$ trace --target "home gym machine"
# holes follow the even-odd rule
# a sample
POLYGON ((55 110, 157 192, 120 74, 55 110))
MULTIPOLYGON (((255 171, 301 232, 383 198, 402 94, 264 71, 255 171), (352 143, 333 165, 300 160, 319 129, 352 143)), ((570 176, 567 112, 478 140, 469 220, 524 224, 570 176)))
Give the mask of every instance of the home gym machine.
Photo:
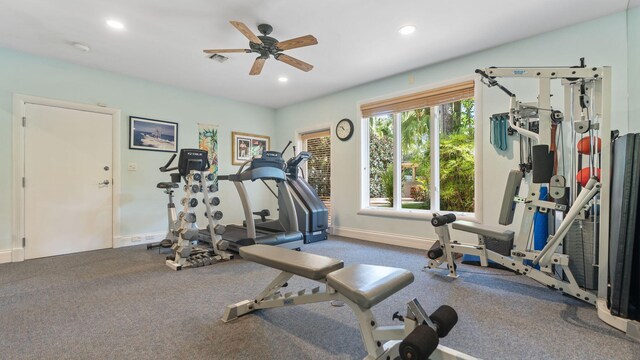
POLYGON ((439 339, 444 337, 452 330, 459 317, 454 309, 445 305, 441 306, 429 316, 418 301, 414 299, 407 303, 407 312, 404 317, 397 312, 391 317, 405 324, 394 326, 382 326, 378 324, 372 310, 374 306, 413 282, 414 278, 412 273, 404 269, 373 265, 355 264, 347 266, 340 260, 314 254, 298 252, 277 247, 257 245, 240 248, 240 255, 245 259, 279 270, 280 274, 263 290, 253 299, 243 301, 227 306, 222 321, 227 322, 235 320, 239 317, 263 309, 332 301, 336 300, 344 302, 356 315, 367 355, 364 360, 388 360, 392 359, 413 360, 457 360, 471 360, 475 358, 439 344, 439 339), (316 286, 309 291, 305 289, 281 293, 292 277, 295 276, 319 282, 323 288, 316 286))
POLYGON ((221 249, 221 235, 226 229, 219 222, 223 215, 221 211, 215 209, 220 203, 219 198, 209 196, 218 189, 213 184, 214 177, 209 171, 210 166, 207 156, 207 151, 196 149, 181 149, 177 167, 168 168, 176 157, 175 153, 161 171, 165 172, 179 170, 172 175, 172 185, 167 185, 167 189, 177 188, 180 178, 184 179, 184 196, 181 201, 183 209, 177 216, 175 214, 175 204, 172 209, 171 193, 170 195, 169 214, 170 219, 168 240, 172 242, 171 248, 172 254, 166 258, 166 265, 175 270, 180 270, 187 267, 197 267, 231 259, 233 255, 221 249), (196 222, 195 210, 199 203, 197 197, 198 193, 202 193, 202 202, 205 206, 208 223, 208 229, 210 233, 210 243, 205 246, 198 244, 199 232, 196 222), (176 219, 171 226, 171 220, 175 215, 176 219))
MULTIPOLYGON (((476 70, 484 83, 490 87, 496 86, 509 96, 509 127, 520 136, 521 147, 532 161, 522 160, 519 169, 510 171, 499 217, 500 225, 512 224, 517 203, 525 206, 518 233, 463 221, 457 221, 454 214, 434 215, 431 221, 439 239, 427 253, 429 270, 446 263, 449 277, 457 277, 455 253, 478 256, 483 267, 492 262, 529 277, 547 286, 596 306, 600 319, 636 340, 640 340, 640 323, 623 316, 617 308, 615 293, 620 293, 620 287, 614 279, 625 279, 626 283, 630 282, 631 262, 621 259, 619 247, 632 242, 634 235, 624 244, 617 239, 620 225, 626 229, 628 224, 618 224, 617 202, 624 202, 622 194, 611 205, 612 173, 612 139, 618 135, 610 130, 611 108, 611 69, 607 67, 587 67, 582 58, 580 65, 571 67, 509 68, 489 68, 476 70), (497 78, 521 78, 538 79, 538 97, 535 103, 522 103, 515 95, 498 82, 497 78), (551 80, 559 80, 564 89, 564 114, 552 108, 551 80), (450 222, 454 229, 478 235, 478 244, 464 243, 452 240, 449 231, 450 222), (525 184, 522 188, 526 195, 520 196, 523 179, 525 184), (548 231, 557 224, 556 232, 548 231), (610 221, 616 224, 610 229, 610 221), (565 148, 565 141, 571 145, 565 148)), ((624 166, 624 153, 633 153, 633 146, 627 146, 613 157, 624 166)), ((634 211, 629 220, 635 224, 638 190, 635 190, 635 210, 628 206, 623 211, 634 211)), ((633 253, 632 243, 621 253, 626 257, 633 253)), ((618 166, 614 160, 613 174, 617 174, 618 166)), ((640 175, 639 165, 635 165, 635 172, 640 175)))
MULTIPOLYGON (((304 151, 296 154, 295 145, 293 148, 294 156, 287 160, 285 168, 286 176, 286 180, 290 188, 294 203, 298 222, 298 229, 303 235, 305 244, 328 239, 328 210, 316 192, 303 177, 301 168, 303 164, 311 158, 311 153, 304 151)), ((282 221, 275 220, 269 220, 262 216, 261 219, 255 219, 256 229, 271 231, 285 231, 282 221)), ((285 207, 284 199, 278 196, 278 205, 281 209, 285 207)), ((283 154, 292 143, 290 140, 285 149, 281 154, 283 154)))
POLYGON ((235 174, 218 176, 218 180, 227 180, 232 182, 238 191, 244 212, 245 218, 243 225, 227 225, 225 231, 222 235, 222 249, 238 252, 240 247, 255 244, 275 245, 291 249, 299 249, 303 244, 303 234, 299 231, 296 209, 284 169, 285 163, 280 152, 274 151, 264 151, 261 156, 256 156, 242 164, 235 174), (266 185, 265 181, 270 180, 276 182, 277 194, 267 185, 270 191, 277 197, 280 206, 278 211, 279 217, 277 221, 281 225, 277 228, 268 229, 262 228, 258 229, 252 215, 259 215, 264 223, 269 214, 268 210, 254 213, 249 196, 243 182, 260 180, 266 185))

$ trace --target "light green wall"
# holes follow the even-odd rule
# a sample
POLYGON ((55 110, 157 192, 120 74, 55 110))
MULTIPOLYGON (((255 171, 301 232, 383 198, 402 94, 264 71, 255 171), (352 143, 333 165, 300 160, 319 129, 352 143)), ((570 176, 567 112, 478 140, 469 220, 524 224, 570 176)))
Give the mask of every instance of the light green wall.
POLYGON ((640 132, 640 7, 628 11, 628 54, 629 72, 628 76, 629 94, 629 132, 640 132))
MULTIPOLYGON (((17 93, 91 104, 102 103, 122 110, 122 235, 161 231, 165 228, 164 195, 154 187, 156 182, 166 180, 156 169, 168 158, 166 153, 127 150, 128 116, 133 115, 180 122, 179 147, 196 146, 196 128, 198 122, 220 124, 220 173, 235 171, 230 162, 230 131, 235 130, 270 135, 274 140, 274 148, 281 148, 300 130, 327 124, 334 126, 339 119, 346 117, 356 121, 356 133, 350 141, 344 143, 332 138, 333 172, 334 224, 340 227, 433 238, 435 234, 426 222, 358 215, 360 183, 359 169, 360 137, 358 103, 370 99, 413 89, 471 74, 477 67, 528 65, 575 65, 580 57, 586 57, 588 65, 610 65, 613 69, 613 127, 623 131, 640 131, 640 33, 640 7, 628 13, 628 30, 626 24, 627 14, 620 13, 395 76, 283 108, 277 111, 123 76, 0 48, 0 163, 5 170, 0 172, 0 188, 5 189, 4 196, 0 196, 0 251, 11 247, 11 207, 12 95, 17 93), (127 162, 137 162, 138 172, 126 172, 127 162)), ((505 173, 517 164, 512 152, 498 155, 488 142, 488 128, 486 122, 483 126, 484 137, 482 186, 484 222, 490 224, 497 223, 497 200, 501 199, 505 173)), ((233 187, 222 185, 221 192, 225 222, 239 221, 242 217, 233 187)), ((507 105, 505 97, 496 89, 483 89, 483 119, 492 113, 504 111, 507 105)), ((273 199, 262 189, 252 186, 256 208, 273 205, 273 199)), ((536 92, 514 82, 505 82, 522 96, 532 100, 536 92)))
MULTIPOLYGON (((282 146, 293 136, 296 130, 309 128, 316 124, 332 123, 334 127, 338 120, 345 117, 353 120, 357 128, 352 139, 343 143, 333 136, 332 147, 332 192, 335 227, 431 238, 436 238, 432 228, 425 220, 409 220, 356 214, 360 207, 360 116, 357 103, 378 97, 382 97, 473 74, 474 69, 492 66, 554 66, 578 64, 579 57, 586 57, 587 65, 598 66, 613 66, 613 127, 620 129, 623 133, 627 131, 627 55, 625 13, 621 13, 562 29, 384 79, 319 98, 283 108, 277 111, 277 147, 282 146), (414 83, 410 83, 409 78, 414 78, 414 83)), ((488 140, 489 135, 488 122, 484 121, 482 126, 484 139, 482 180, 483 210, 484 223, 496 225, 506 177, 509 170, 516 167, 517 161, 511 152, 498 155, 488 140)), ((498 90, 483 88, 482 111, 481 119, 486 119, 490 114, 507 111, 508 98, 498 90)), ((535 101, 536 85, 531 81, 524 80, 502 82, 512 89, 525 101, 535 101)))
MULTIPOLYGON (((158 168, 168 160, 170 154, 159 152, 128 150, 128 117, 132 115, 170 121, 179 122, 179 147, 197 147, 197 123, 219 124, 219 149, 220 173, 228 173, 238 168, 231 166, 231 130, 274 136, 275 110, 224 99, 98 70, 0 48, 0 163, 3 169, 0 173, 0 189, 5 189, 0 197, 0 251, 11 248, 11 216, 12 156, 12 97, 14 93, 44 97, 88 104, 102 103, 110 107, 122 110, 121 124, 122 152, 121 235, 128 235, 164 231, 166 227, 166 196, 154 185, 160 181, 168 181, 168 176, 159 172, 158 168), (128 162, 137 162, 138 172, 127 172, 128 162)), ((237 194, 231 184, 221 184, 222 209, 225 214, 225 222, 241 221, 242 215, 237 194)), ((262 189, 255 189, 253 200, 257 208, 274 204, 272 196, 262 189)), ((73 219, 69 219, 69 223, 60 226, 73 226, 73 219)), ((43 176, 55 176, 55 174, 43 174, 43 176)))

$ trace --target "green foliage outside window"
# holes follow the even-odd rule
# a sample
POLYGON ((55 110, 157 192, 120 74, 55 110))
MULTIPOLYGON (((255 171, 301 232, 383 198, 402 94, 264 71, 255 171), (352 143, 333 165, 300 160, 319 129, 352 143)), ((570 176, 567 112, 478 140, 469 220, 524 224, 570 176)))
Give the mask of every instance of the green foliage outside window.
MULTIPOLYGON (((442 115, 439 123, 440 209, 451 211, 474 212, 474 108, 474 99, 468 99, 438 106, 442 115)), ((430 108, 402 112, 401 117, 402 162, 417 164, 415 184, 411 188, 411 198, 419 204, 403 204, 403 208, 412 208, 429 209, 430 205, 431 164, 430 131, 430 108)), ((384 198, 393 205, 393 160, 392 119, 388 118, 375 118, 370 121, 370 198, 384 198)))

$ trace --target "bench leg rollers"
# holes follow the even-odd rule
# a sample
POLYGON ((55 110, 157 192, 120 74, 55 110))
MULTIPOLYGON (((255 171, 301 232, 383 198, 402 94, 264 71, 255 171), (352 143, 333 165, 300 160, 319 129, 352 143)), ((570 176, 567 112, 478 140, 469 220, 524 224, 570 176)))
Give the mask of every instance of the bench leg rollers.
POLYGON ((436 241, 427 252, 427 257, 432 260, 435 260, 443 256, 444 254, 439 241, 436 241))
POLYGON ((415 328, 399 345, 399 352, 401 360, 428 360, 430 355, 435 351, 439 343, 438 335, 435 330, 428 326, 423 324, 415 328))
POLYGON ((433 313, 428 318, 436 325, 436 329, 437 335, 441 338, 445 337, 458 321, 458 316, 455 310, 451 307, 447 305, 442 305, 433 313))

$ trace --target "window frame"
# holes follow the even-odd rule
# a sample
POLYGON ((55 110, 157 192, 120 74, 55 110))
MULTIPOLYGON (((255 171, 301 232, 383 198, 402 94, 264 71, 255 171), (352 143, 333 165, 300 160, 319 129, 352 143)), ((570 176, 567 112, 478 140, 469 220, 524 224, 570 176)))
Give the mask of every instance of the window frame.
MULTIPOLYGON (((395 201, 391 208, 375 207, 370 206, 369 199, 370 184, 369 177, 369 118, 362 118, 361 104, 372 102, 452 85, 470 80, 474 80, 474 149, 475 153, 474 174, 474 203, 475 211, 472 213, 454 212, 458 219, 481 222, 483 217, 482 187, 483 129, 485 125, 482 119, 482 84, 475 75, 467 76, 431 84, 426 86, 362 101, 357 104, 361 120, 360 155, 361 175, 360 208, 357 215, 369 215, 396 218, 428 220, 432 218, 434 210, 408 209, 402 208, 402 200, 395 201)), ((396 175, 401 174, 401 139, 399 113, 395 113, 393 123, 393 135, 394 199, 401 199, 401 179, 396 175)), ((433 159, 439 160, 439 146, 433 146, 431 153, 431 179, 439 178, 439 162, 433 159)), ((434 145, 439 132, 438 124, 435 120, 436 116, 430 116, 430 143, 434 145)), ((439 208, 440 195, 432 197, 431 208, 439 208)), ((429 191, 433 194, 439 194, 439 190, 436 186, 435 182, 431 182, 429 191)), ((443 212, 441 209, 434 212, 443 212)), ((445 211, 449 213, 453 211, 445 211)))

